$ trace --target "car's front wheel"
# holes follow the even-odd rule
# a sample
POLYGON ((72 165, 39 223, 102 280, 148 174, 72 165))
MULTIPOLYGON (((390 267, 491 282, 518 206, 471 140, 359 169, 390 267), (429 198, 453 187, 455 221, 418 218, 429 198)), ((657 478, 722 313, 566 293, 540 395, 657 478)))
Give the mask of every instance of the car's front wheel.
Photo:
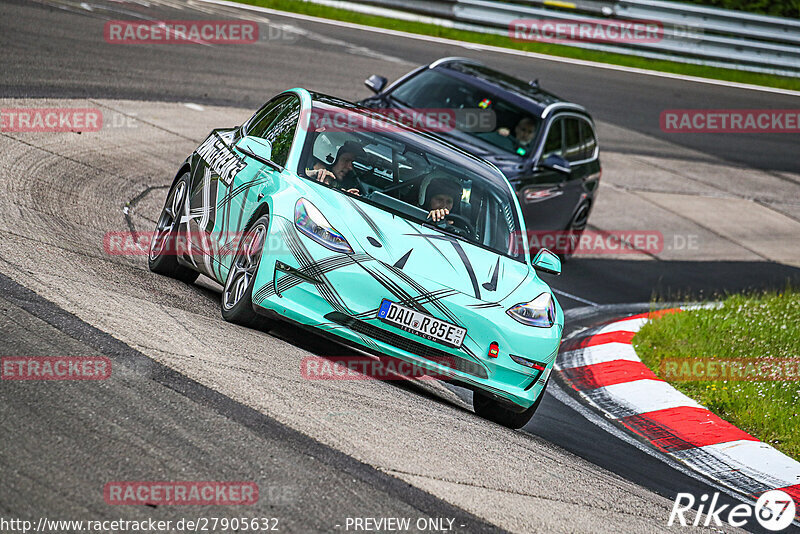
POLYGON ((538 408, 544 396, 546 383, 539 396, 532 406, 521 412, 512 411, 500 402, 476 391, 473 395, 473 406, 476 414, 483 418, 512 429, 519 429, 525 426, 530 420, 538 408))
POLYGON ((263 215, 255 221, 249 229, 245 232, 240 241, 229 271, 222 294, 221 305, 223 319, 227 321, 250 327, 257 326, 261 321, 260 317, 253 311, 252 294, 256 273, 261 260, 263 248, 266 241, 269 222, 269 215, 263 215))
POLYGON ((566 231, 569 237, 566 249, 559 255, 562 262, 567 260, 573 257, 579 245, 582 236, 586 228, 590 211, 590 204, 584 201, 578 208, 567 226, 566 231))
POLYGON ((189 172, 185 172, 176 182, 169 191, 164 207, 157 222, 156 228, 151 241, 148 257, 148 267, 153 272, 172 277, 187 283, 192 283, 197 279, 199 273, 185 266, 179 264, 177 259, 179 252, 180 240, 178 234, 181 214, 189 189, 189 172))

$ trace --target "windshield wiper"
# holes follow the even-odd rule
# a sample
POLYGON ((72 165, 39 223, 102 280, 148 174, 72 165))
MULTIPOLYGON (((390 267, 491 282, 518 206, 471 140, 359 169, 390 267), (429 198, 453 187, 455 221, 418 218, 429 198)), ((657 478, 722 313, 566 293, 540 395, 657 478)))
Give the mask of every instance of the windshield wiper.
POLYGON ((386 96, 388 100, 391 100, 404 106, 410 109, 414 108, 413 107, 413 106, 391 94, 390 94, 386 96))

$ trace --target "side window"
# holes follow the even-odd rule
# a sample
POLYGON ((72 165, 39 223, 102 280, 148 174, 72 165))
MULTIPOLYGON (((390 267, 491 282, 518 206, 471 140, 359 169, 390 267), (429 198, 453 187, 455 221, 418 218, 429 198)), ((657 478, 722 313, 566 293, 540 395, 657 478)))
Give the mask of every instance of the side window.
POLYGON ((593 157, 597 144, 596 136, 592 127, 586 120, 580 120, 581 132, 581 142, 583 149, 583 154, 582 159, 589 159, 593 157))
POLYGON ((289 155, 300 115, 301 107, 300 100, 294 97, 289 97, 290 100, 282 107, 279 113, 267 130, 261 137, 268 140, 272 145, 272 153, 271 160, 281 166, 285 166, 289 155))
POLYGON ((570 117, 563 120, 564 128, 564 153, 563 157, 568 161, 573 162, 584 159, 584 149, 581 143, 580 123, 578 118, 570 117))
POLYGON ((546 138, 542 156, 542 159, 552 155, 563 155, 562 146, 562 125, 564 121, 561 119, 556 119, 551 125, 546 138))
POLYGON ((245 128, 246 134, 261 138, 265 138, 265 134, 281 112, 295 100, 294 96, 287 95, 278 98, 267 104, 254 115, 248 122, 245 128))

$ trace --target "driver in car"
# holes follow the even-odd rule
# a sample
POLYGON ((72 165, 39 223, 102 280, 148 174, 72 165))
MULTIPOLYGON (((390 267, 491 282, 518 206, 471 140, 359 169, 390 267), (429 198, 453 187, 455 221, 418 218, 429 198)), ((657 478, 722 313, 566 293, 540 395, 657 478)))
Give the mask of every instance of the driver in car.
POLYGON ((497 130, 498 134, 509 139, 514 144, 515 149, 520 148, 526 149, 532 140, 536 132, 536 125, 532 118, 527 116, 520 119, 514 129, 513 133, 506 127, 502 127, 497 130))
POLYGON ((328 166, 318 160, 311 169, 306 169, 306 174, 311 177, 324 184, 342 189, 349 193, 359 195, 360 193, 358 180, 353 174, 353 161, 359 157, 365 155, 363 148, 357 143, 353 141, 347 141, 339 148, 334 162, 328 166))
MULTIPOLYGON (((429 211, 428 218, 435 222, 443 221, 453 208, 456 201, 460 201, 462 194, 462 188, 459 182, 453 179, 441 177, 432 177, 422 183, 420 190, 419 203, 422 208, 429 211)), ((448 221, 451 225, 453 221, 448 221)))
POLYGON ((537 121, 529 116, 522 116, 517 122, 513 129, 507 126, 503 126, 497 129, 486 132, 476 131, 475 135, 488 141, 492 144, 511 152, 515 152, 521 156, 525 156, 529 149, 530 145, 537 133, 537 121))

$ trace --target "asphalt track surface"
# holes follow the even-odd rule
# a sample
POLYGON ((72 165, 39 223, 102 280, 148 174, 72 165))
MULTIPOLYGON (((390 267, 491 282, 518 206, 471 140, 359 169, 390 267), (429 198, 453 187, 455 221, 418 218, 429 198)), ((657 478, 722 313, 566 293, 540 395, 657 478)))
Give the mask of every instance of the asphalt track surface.
MULTIPOLYGON (((483 52, 470 52, 461 48, 306 22, 301 26, 309 33, 297 39, 291 33, 258 47, 258 53, 248 54, 247 45, 209 48, 177 46, 159 48, 156 55, 150 46, 105 45, 97 31, 104 20, 142 18, 210 18, 199 9, 233 15, 232 11, 194 4, 195 9, 168 9, 163 4, 185 7, 185 2, 83 2, 95 11, 75 7, 82 2, 54 1, 47 4, 61 5, 84 16, 66 18, 62 10, 51 8, 33 8, 27 0, 4 1, 5 30, 0 37, 4 52, 0 64, 5 74, 0 82, 2 94, 9 97, 82 97, 182 101, 255 108, 278 91, 300 85, 352 99, 368 96, 361 82, 372 73, 380 73, 392 80, 414 67, 444 56, 474 56, 524 79, 540 79, 545 89, 590 108, 595 118, 658 137, 668 137, 659 128, 658 116, 665 109, 715 108, 720 109, 791 109, 797 105, 797 97, 740 90, 711 85, 690 84, 680 81, 483 52), (22 56, 36 61, 19 61, 22 56)), ((725 143, 706 135, 684 135, 677 139, 678 143, 751 167, 776 171, 800 171, 795 138, 781 134, 725 135, 725 143)), ((274 24, 296 24, 297 20, 270 16, 274 24)), ((636 147, 626 148, 636 154, 636 147)))
MULTIPOLYGON (((65 149, 40 138, 4 151, 2 227, 6 235, 0 245, 1 355, 108 355, 116 367, 113 378, 103 384, 4 384, 0 392, 4 431, 0 440, 0 465, 5 483, 0 490, 0 511, 4 517, 102 518, 111 516, 176 518, 187 514, 172 507, 109 509, 98 495, 109 480, 256 480, 263 492, 257 508, 246 515, 279 517, 286 531, 332 531, 349 516, 451 517, 460 531, 658 531, 665 529, 670 503, 677 492, 705 493, 715 489, 603 430, 564 393, 554 389, 524 432, 509 432, 479 420, 469 411, 468 394, 423 384, 361 382, 320 389, 296 382, 296 362, 304 354, 335 354, 340 348, 281 324, 266 333, 228 326, 218 318, 218 289, 205 282, 189 287, 151 276, 140 258, 103 258, 85 251, 85 241, 127 225, 119 207, 145 191, 137 225, 154 218, 174 165, 208 130, 184 125, 186 134, 136 131, 154 136, 149 144, 130 139, 131 146, 145 146, 152 161, 142 162, 121 132, 99 150, 81 144, 65 149), (59 238, 64 240, 48 258, 36 253, 59 238), (175 322, 150 328, 163 314, 180 316, 175 322), (294 377, 277 364, 294 365, 294 377), (262 370, 264 354, 275 363, 262 370)), ((587 105, 599 120, 659 137, 654 118, 666 107, 795 108, 798 99, 485 53, 468 54, 462 49, 270 16, 270 20, 300 26, 309 33, 290 42, 263 42, 256 55, 244 47, 162 47, 110 46, 101 40, 104 20, 144 16, 155 19, 214 18, 182 3, 95 2, 82 9, 77 2, 0 2, 0 96, 185 102, 253 109, 279 90, 299 85, 350 98, 366 96, 360 80, 376 71, 393 78, 417 65, 445 55, 473 55, 509 71, 541 78, 551 90, 587 105)), ((779 287, 798 270, 772 262, 574 260, 554 287, 595 304, 646 302, 654 295, 690 297, 752 287, 779 287)), ((796 140, 770 135, 729 139, 729 143, 687 139, 680 142, 733 163, 769 170, 797 172, 796 140)), ((573 331, 621 309, 585 310, 581 301, 562 298, 573 331)), ((216 510, 192 510, 191 515, 209 515, 216 510)))

